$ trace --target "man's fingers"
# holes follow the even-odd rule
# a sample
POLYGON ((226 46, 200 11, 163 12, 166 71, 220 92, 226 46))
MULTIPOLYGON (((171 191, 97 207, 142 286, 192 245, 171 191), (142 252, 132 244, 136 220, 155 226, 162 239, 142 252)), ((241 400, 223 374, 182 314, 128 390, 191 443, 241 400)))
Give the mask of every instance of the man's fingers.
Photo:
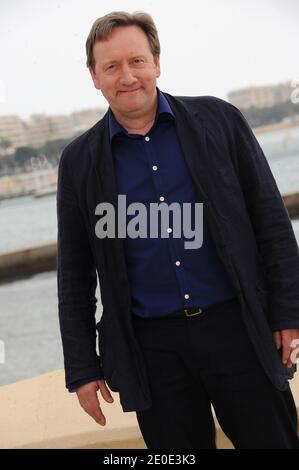
POLYGON ((86 413, 90 415, 97 423, 103 426, 107 425, 106 424, 106 419, 101 410, 99 406, 98 410, 93 408, 89 410, 90 409, 85 409, 86 413))
POLYGON ((287 362, 289 359, 291 351, 290 343, 289 342, 285 344, 283 344, 283 349, 282 360, 283 364, 287 364, 287 362))
POLYGON ((296 349, 297 342, 299 339, 299 329, 286 329, 279 332, 273 333, 276 342, 279 336, 275 333, 280 333, 281 337, 282 349, 282 354, 281 359, 283 364, 290 368, 296 361, 294 357, 294 352, 296 349))
POLYGON ((80 397, 79 400, 81 405, 87 414, 88 413, 98 424, 102 425, 106 425, 106 421, 105 417, 102 412, 98 398, 96 393, 95 391, 93 392, 86 393, 84 397, 80 397))
POLYGON ((105 380, 98 380, 97 382, 102 396, 107 402, 112 403, 114 400, 106 384, 105 380))
POLYGON ((281 332, 279 331, 275 331, 273 334, 274 339, 277 349, 280 349, 282 344, 281 336, 281 332))
POLYGON ((290 358, 287 363, 287 367, 290 368, 291 368, 293 364, 290 358))
POLYGON ((102 395, 105 400, 110 403, 114 401, 104 379, 90 382, 78 388, 77 394, 80 404, 86 413, 88 413, 98 424, 105 425, 106 423, 106 419, 102 412, 97 392, 100 389, 102 395))

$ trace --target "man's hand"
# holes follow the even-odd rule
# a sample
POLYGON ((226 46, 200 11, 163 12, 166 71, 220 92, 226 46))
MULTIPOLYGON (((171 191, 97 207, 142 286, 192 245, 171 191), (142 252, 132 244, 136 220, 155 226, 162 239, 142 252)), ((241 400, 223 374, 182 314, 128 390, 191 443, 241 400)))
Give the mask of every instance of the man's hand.
POLYGON ((299 339, 299 329, 284 329, 286 330, 276 331, 273 334, 274 339, 277 349, 283 348, 282 353, 282 360, 283 364, 290 368, 293 364, 290 357, 292 353, 293 349, 296 349, 291 344, 294 339, 299 339))
POLYGON ((108 403, 112 403, 114 401, 106 384, 104 380, 97 380, 88 383, 79 387, 76 391, 80 404, 87 414, 88 413, 99 425, 105 426, 106 422, 106 419, 101 410, 100 403, 98 398, 97 391, 100 389, 102 396, 108 403))

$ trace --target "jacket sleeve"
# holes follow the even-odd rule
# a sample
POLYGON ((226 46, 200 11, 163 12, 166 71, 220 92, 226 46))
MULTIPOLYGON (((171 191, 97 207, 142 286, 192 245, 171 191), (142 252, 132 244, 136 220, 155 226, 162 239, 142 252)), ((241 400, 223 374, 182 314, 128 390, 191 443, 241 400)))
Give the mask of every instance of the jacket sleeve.
POLYGON ((254 231, 259 252, 261 256, 266 276, 268 298, 270 327, 272 331, 290 328, 299 328, 299 257, 298 246, 290 219, 277 185, 265 156, 245 117, 235 106, 231 105, 235 154, 245 201, 254 231))
POLYGON ((59 321, 63 348, 66 386, 72 383, 90 376, 103 377, 102 368, 96 350, 96 323, 95 316, 97 300, 95 293, 97 282, 97 274, 84 222, 72 183, 71 172, 67 158, 69 150, 65 149, 60 160, 58 170, 57 199, 57 224, 58 228, 57 239, 57 282, 59 321))

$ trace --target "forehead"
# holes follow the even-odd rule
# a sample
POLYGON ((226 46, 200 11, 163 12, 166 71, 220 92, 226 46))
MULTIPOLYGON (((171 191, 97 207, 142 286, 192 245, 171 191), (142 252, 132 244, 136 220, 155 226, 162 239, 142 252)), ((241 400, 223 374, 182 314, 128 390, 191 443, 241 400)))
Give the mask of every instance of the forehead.
POLYGON ((128 26, 124 27, 115 27, 106 40, 96 42, 93 49, 94 56, 96 60, 101 62, 109 60, 116 60, 125 56, 136 55, 146 55, 151 54, 151 50, 149 44, 147 36, 142 29, 136 26, 128 26))

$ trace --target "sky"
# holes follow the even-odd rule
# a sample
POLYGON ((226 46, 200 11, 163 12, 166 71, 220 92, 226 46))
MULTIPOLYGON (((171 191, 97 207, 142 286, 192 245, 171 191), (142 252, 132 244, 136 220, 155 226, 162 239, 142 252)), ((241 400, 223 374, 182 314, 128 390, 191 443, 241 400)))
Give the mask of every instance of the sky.
POLYGON ((100 91, 95 89, 86 66, 85 41, 94 20, 112 11, 121 10, 132 12, 138 10, 146 11, 152 15, 158 29, 161 46, 161 75, 158 81, 159 88, 171 94, 192 96, 211 95, 226 99, 228 91, 252 85, 274 84, 299 79, 299 0, 90 0, 0 0, 0 115, 17 114, 26 119, 33 113, 66 114, 76 110, 108 106, 100 91))

